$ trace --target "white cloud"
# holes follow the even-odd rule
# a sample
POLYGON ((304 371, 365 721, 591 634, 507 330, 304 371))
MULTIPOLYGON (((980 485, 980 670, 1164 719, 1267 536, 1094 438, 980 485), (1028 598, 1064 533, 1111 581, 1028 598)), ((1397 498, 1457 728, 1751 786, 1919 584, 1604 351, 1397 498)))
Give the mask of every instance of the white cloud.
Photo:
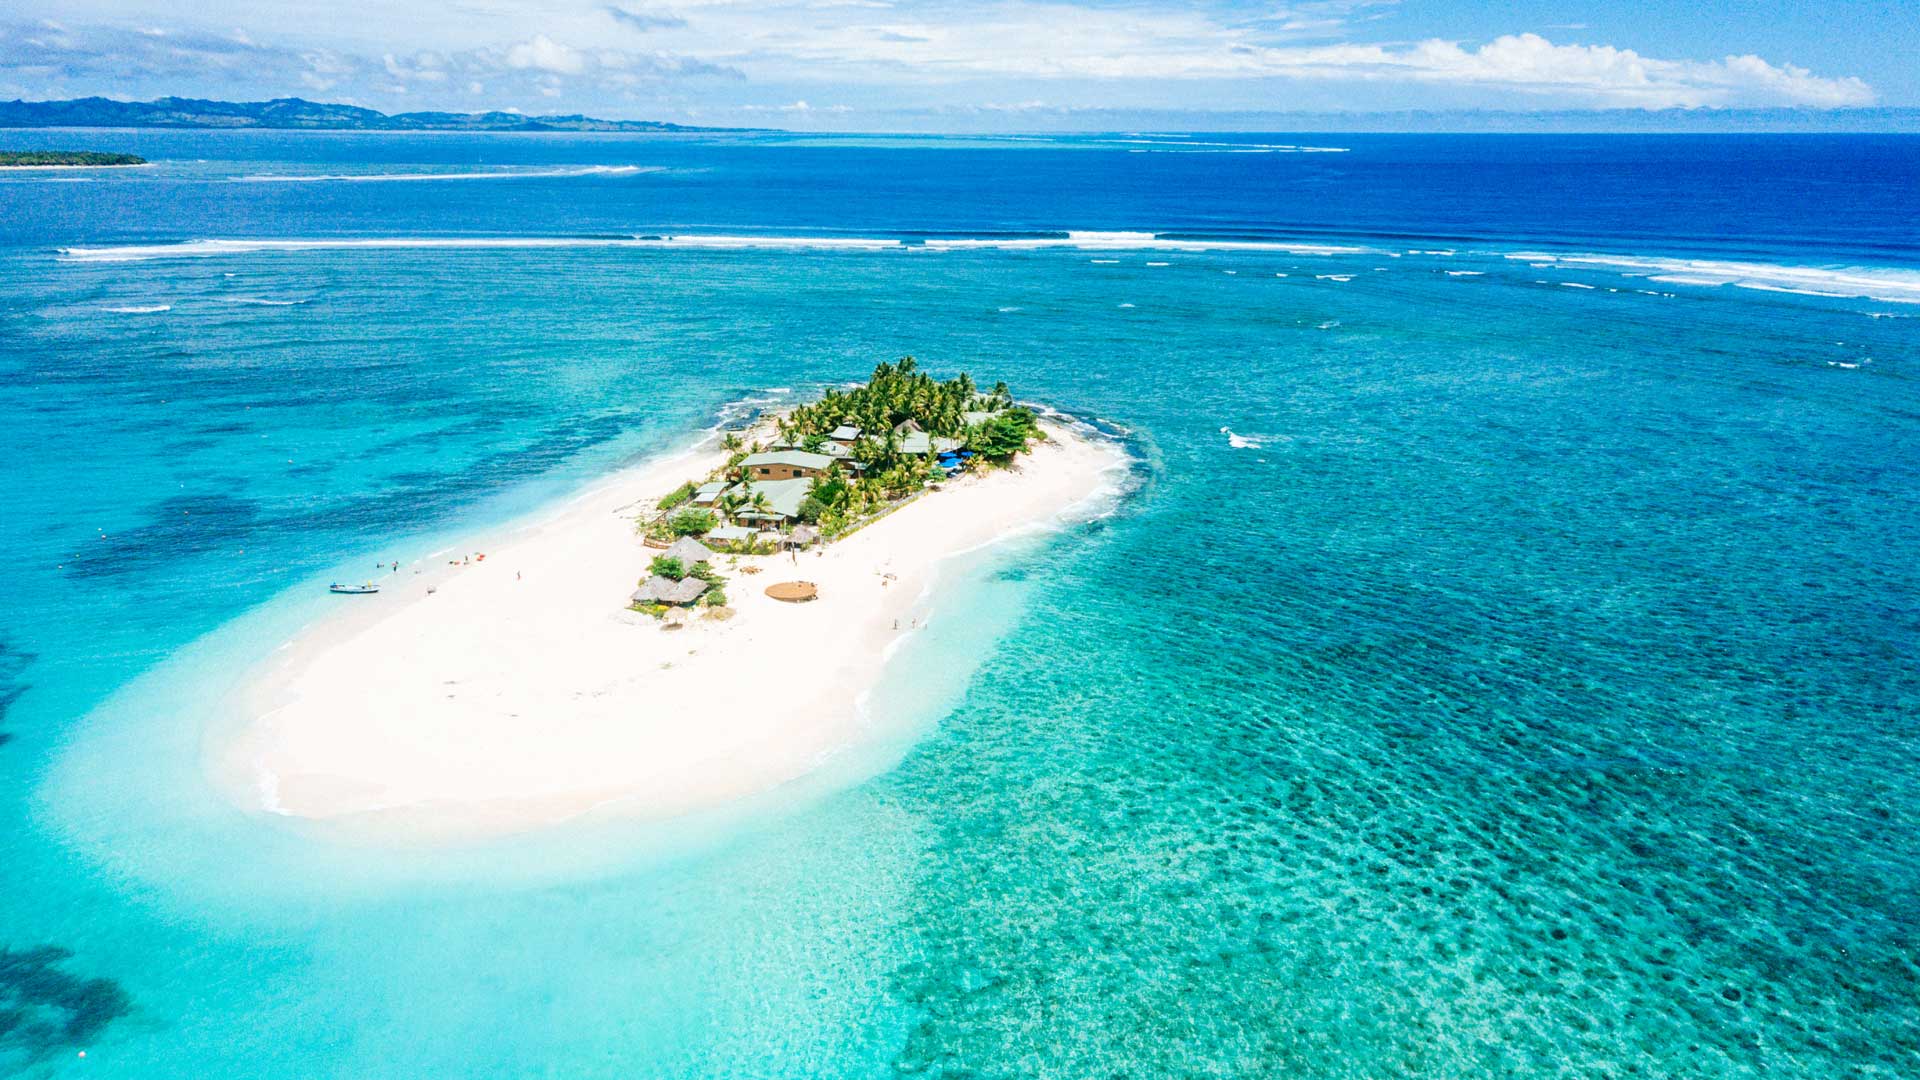
POLYGON ((342 0, 332 17, 268 34, 258 0, 201 0, 202 16, 220 28, 244 21, 248 30, 209 32, 170 23, 158 0, 59 0, 76 10, 112 4, 116 24, 80 26, 63 5, 58 23, 0 25, 0 86, 27 87, 27 96, 202 94, 269 96, 297 89, 343 97, 408 89, 417 101, 474 107, 483 87, 501 102, 559 96, 583 111, 651 98, 682 108, 778 107, 779 102, 841 100, 870 112, 1042 98, 1067 109, 1101 106, 1220 109, 1465 107, 1469 108, 1851 106, 1874 104, 1875 90, 1860 78, 1827 75, 1752 54, 1699 58, 1656 56, 1604 44, 1558 44, 1536 33, 1510 34, 1479 43, 1445 39, 1380 41, 1380 17, 1393 11, 1392 0, 1316 0, 1237 9, 1097 0, 540 0, 526 4, 449 7, 427 0, 372 18, 375 0, 342 0))
POLYGON ((1547 104, 1643 108, 1778 105, 1829 107, 1872 104, 1875 92, 1858 77, 1830 78, 1749 55, 1713 60, 1664 59, 1606 45, 1558 45, 1534 33, 1506 35, 1475 47, 1440 38, 1401 44, 1294 44, 1283 39, 1305 33, 1321 36, 1345 29, 1344 12, 1282 12, 1280 17, 1229 26, 1199 11, 1102 10, 1061 3, 1010 2, 968 12, 965 17, 849 18, 797 30, 787 20, 768 20, 733 9, 710 9, 704 20, 721 25, 746 46, 727 54, 707 54, 756 72, 801 79, 830 67, 838 77, 872 83, 957 81, 962 79, 1093 80, 1278 80, 1460 86, 1521 93, 1547 104))
POLYGON ((586 59, 581 53, 568 46, 557 43, 543 34, 528 41, 514 45, 507 50, 506 62, 509 67, 520 69, 534 69, 561 74, 576 75, 586 70, 586 59))

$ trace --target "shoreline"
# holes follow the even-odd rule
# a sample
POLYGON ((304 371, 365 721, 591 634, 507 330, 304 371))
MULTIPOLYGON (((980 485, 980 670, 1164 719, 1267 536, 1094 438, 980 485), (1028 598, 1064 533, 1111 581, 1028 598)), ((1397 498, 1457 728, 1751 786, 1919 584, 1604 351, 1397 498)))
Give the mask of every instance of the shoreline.
POLYGON ((15 171, 86 170, 109 169, 133 169, 153 167, 156 163, 149 160, 135 163, 115 164, 54 164, 22 165, 0 164, 0 172, 15 171))
POLYGON ((224 724, 209 726, 203 742, 203 767, 224 797, 244 810, 359 832, 437 841, 484 840, 602 815, 660 820, 721 807, 804 776, 871 725, 860 704, 913 626, 942 562, 1050 523, 1107 491, 1124 455, 1049 420, 1043 441, 1009 469, 965 477, 819 551, 717 559, 736 615, 727 622, 697 619, 674 631, 623 604, 653 554, 633 528, 633 509, 725 461, 716 439, 612 474, 522 524, 491 533, 498 542, 481 563, 448 567, 439 551, 416 573, 378 577, 385 591, 307 625, 241 680, 224 724), (796 578, 820 584, 820 600, 792 606, 764 596, 765 585, 796 578))

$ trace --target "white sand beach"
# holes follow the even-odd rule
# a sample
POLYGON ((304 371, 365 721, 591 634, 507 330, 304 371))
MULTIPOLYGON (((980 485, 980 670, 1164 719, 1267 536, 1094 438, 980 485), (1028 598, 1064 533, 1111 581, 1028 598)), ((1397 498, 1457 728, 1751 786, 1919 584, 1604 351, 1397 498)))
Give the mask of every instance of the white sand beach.
POLYGON ((1047 424, 1049 437, 1010 469, 955 480, 821 552, 719 559, 734 617, 726 621, 694 619, 677 631, 625 606, 653 554, 633 529, 637 506, 720 464, 718 449, 623 473, 537 524, 509 535, 480 562, 423 575, 387 574, 380 596, 342 598, 342 614, 315 623, 281 649, 241 695, 246 721, 208 745, 209 771, 235 801, 250 809, 330 822, 365 824, 390 834, 459 839, 527 830, 592 813, 668 817, 764 791, 803 774, 862 730, 857 700, 874 683, 941 560, 1053 519, 1111 487, 1120 451, 1047 424), (817 583, 819 600, 789 605, 764 596, 765 586, 792 579, 817 583))

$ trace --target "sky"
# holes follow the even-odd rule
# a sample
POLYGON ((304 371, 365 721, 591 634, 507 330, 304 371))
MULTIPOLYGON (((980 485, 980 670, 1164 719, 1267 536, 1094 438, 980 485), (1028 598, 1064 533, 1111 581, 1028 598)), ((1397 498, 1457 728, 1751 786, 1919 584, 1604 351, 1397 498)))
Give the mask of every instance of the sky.
POLYGON ((296 96, 394 111, 494 109, 813 130, 990 130, 1283 127, 1287 115, 1395 113, 1408 110, 1551 115, 1564 110, 1616 110, 1660 121, 1785 109, 1838 116, 1920 106, 1920 0, 1586 0, 1311 0, 1301 3, 1111 2, 1107 0, 518 0, 62 0, 10 0, 0 11, 0 98, 52 99, 96 95, 135 100, 168 95, 243 100, 296 96))

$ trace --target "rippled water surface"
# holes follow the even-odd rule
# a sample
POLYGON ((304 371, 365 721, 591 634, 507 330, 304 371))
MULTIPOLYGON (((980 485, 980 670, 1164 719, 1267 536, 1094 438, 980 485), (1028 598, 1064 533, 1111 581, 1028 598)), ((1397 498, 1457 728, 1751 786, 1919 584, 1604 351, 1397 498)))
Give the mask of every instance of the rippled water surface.
POLYGON ((1359 139, 1331 155, 1136 155, 1112 146, 839 145, 622 141, 140 136, 155 170, 76 183, 0 181, 0 532, 13 569, 0 649, 0 1071, 106 1076, 1715 1076, 1904 1077, 1920 1073, 1919 738, 1920 304, 1911 304, 1913 144, 1873 140, 1747 144, 1359 139), (943 372, 963 368, 1118 431, 1136 463, 1115 512, 951 567, 929 630, 903 649, 871 703, 878 736, 810 783, 716 820, 559 833, 462 853, 368 853, 244 817, 200 780, 199 735, 237 674, 327 605, 313 585, 382 558, 411 558, 534 509, 621 463, 676 448, 722 414, 798 398, 904 352, 943 372), (526 239, 670 232, 909 239, 903 248, 527 245, 526 239), (1028 239, 1086 229, 1215 235, 1223 249, 925 248, 926 237, 1028 239), (184 240, 428 237, 520 241, 514 245, 149 252, 184 240), (326 177, 506 168, 537 175, 398 183, 326 177), (1801 197, 1843 168, 1856 183, 1815 216, 1801 197), (1248 244, 1326 242, 1355 250, 1311 255, 1248 244), (1739 193, 1694 181, 1748 174, 1739 193), (61 248, 143 249, 77 259, 61 248))

